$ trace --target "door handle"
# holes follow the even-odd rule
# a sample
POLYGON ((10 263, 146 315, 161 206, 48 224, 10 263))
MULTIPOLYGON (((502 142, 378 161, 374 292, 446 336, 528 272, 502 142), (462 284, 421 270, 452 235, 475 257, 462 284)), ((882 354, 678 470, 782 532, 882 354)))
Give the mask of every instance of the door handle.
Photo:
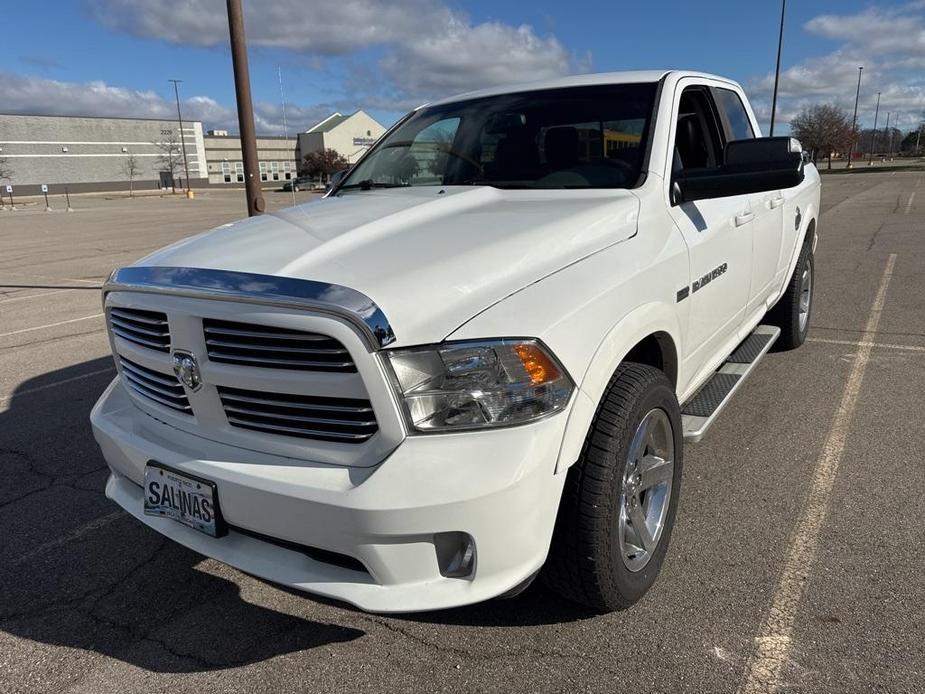
POLYGON ((737 214, 734 219, 735 224, 737 227, 742 226, 752 221, 755 217, 755 213, 751 212, 742 212, 744 213, 737 214))
POLYGON ((769 209, 776 209, 784 204, 785 200, 783 196, 777 196, 779 197, 772 198, 769 202, 769 209))

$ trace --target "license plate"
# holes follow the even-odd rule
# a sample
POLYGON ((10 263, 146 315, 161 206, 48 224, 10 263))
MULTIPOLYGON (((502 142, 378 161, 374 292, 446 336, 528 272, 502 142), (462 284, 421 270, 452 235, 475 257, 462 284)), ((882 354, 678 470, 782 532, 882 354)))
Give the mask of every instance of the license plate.
POLYGON ((144 488, 144 515, 166 517, 213 537, 219 537, 227 533, 219 508, 217 490, 215 483, 193 475, 179 472, 155 461, 149 461, 145 467, 144 488))

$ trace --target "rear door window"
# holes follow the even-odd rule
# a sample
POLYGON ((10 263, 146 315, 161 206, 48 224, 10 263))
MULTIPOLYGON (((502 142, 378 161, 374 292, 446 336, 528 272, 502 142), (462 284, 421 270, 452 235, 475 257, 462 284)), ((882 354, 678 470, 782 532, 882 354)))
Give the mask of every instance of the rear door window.
POLYGON ((713 90, 721 119, 723 120, 728 140, 734 140, 751 139, 755 136, 746 110, 738 94, 732 90, 719 88, 713 90))

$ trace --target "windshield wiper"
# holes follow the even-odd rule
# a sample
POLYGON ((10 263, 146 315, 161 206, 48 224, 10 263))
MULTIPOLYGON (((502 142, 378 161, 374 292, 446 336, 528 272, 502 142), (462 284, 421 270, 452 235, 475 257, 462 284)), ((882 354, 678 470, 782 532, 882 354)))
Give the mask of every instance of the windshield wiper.
POLYGON ((343 185, 337 190, 345 190, 354 189, 367 190, 383 188, 407 187, 409 184, 400 184, 376 182, 371 179, 366 179, 356 183, 343 185))

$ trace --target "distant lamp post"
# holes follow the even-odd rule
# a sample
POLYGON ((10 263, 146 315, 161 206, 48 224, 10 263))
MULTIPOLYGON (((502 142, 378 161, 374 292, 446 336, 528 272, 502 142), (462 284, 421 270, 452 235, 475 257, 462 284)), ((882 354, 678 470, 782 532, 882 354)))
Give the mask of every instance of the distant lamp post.
POLYGON ((881 92, 877 92, 877 100, 875 112, 875 117, 871 139, 868 165, 872 167, 872 159, 874 154, 874 150, 876 146, 878 132, 877 128, 879 109, 879 105, 881 96, 881 92))
POLYGON ((887 136, 890 140, 890 142, 892 138, 888 136, 891 134, 890 127, 890 122, 891 112, 887 112, 887 118, 885 130, 885 136, 887 136))
POLYGON ((848 156, 847 168, 852 168, 852 160, 857 137, 857 114, 862 71, 863 71, 863 66, 858 67, 858 80, 852 125, 851 142, 849 149, 848 156))
POLYGON ((772 100, 770 127, 770 136, 774 136, 774 130, 780 71, 780 66, 784 25, 785 12, 786 4, 786 0, 782 0, 779 34, 774 85, 772 100))
POLYGON ((169 81, 173 83, 175 89, 175 93, 179 126, 182 152, 186 179, 186 193, 187 197, 190 197, 190 187, 188 163, 185 146, 185 140, 182 117, 181 113, 178 89, 178 84, 183 80, 170 79, 169 81))

